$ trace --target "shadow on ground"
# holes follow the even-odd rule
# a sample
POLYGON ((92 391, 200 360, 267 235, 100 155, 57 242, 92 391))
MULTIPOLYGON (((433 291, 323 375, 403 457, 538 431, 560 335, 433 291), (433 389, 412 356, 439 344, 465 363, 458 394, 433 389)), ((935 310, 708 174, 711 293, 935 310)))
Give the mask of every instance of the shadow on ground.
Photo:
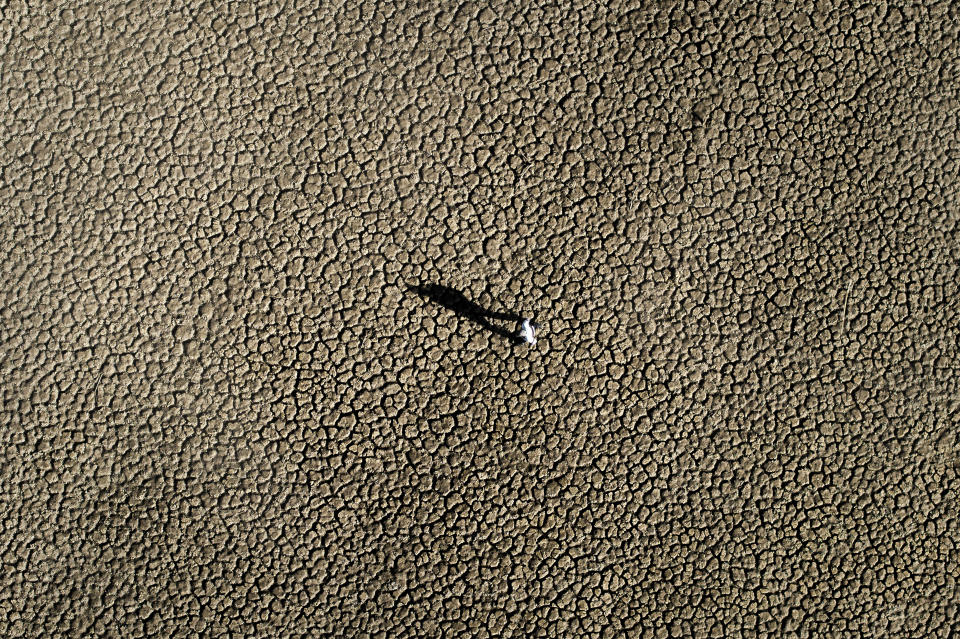
POLYGON ((466 298, 464 294, 457 290, 447 286, 436 284, 426 284, 424 285, 408 285, 408 289, 436 304, 454 312, 459 317, 473 321, 489 332, 504 338, 516 345, 524 343, 522 338, 517 334, 516 330, 510 330, 494 324, 490 320, 512 323, 522 323, 523 317, 515 313, 500 313, 488 310, 466 298))

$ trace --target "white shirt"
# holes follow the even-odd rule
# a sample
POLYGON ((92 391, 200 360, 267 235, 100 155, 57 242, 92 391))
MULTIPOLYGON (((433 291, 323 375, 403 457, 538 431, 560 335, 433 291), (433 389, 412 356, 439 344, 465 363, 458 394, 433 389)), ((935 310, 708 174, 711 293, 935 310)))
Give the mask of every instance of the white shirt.
POLYGON ((536 325, 529 319, 524 319, 522 323, 521 335, 527 344, 532 345, 536 343, 535 329, 536 325))

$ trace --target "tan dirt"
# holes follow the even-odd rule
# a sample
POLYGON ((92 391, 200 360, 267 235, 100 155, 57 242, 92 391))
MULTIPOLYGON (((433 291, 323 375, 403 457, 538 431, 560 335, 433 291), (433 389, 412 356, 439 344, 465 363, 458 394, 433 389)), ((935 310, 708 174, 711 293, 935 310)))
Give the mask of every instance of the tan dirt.
POLYGON ((958 623, 960 328, 960 13, 955 3, 685 2, 519 4, 228 2, 8 2, 0 9, 0 637, 854 637, 946 637, 958 623), (515 344, 516 314, 541 323, 536 346, 515 344))

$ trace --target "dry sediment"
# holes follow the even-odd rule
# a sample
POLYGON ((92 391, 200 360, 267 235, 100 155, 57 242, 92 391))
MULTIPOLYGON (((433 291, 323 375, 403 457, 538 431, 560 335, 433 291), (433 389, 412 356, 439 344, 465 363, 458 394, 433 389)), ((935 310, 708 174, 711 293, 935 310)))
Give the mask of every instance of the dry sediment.
POLYGON ((958 344, 960 13, 952 3, 581 3, 567 7, 371 3, 306 9, 290 4, 9 3, 0 6, 0 553, 0 637, 595 636, 947 636, 958 606, 958 344), (543 324, 535 347, 518 346, 486 326, 499 313, 534 317, 543 324), (408 288, 439 283, 463 295, 436 305, 408 288))

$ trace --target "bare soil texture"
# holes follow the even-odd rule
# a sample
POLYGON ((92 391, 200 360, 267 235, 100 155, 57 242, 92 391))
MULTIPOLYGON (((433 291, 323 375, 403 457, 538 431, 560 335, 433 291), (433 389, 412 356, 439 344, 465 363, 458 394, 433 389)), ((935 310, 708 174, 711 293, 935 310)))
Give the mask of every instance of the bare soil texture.
POLYGON ((0 637, 946 637, 958 625, 960 418, 960 12, 953 2, 594 2, 541 6, 534 3, 6 2, 0 7, 0 637), (533 347, 515 339, 523 316, 541 323, 533 347))

